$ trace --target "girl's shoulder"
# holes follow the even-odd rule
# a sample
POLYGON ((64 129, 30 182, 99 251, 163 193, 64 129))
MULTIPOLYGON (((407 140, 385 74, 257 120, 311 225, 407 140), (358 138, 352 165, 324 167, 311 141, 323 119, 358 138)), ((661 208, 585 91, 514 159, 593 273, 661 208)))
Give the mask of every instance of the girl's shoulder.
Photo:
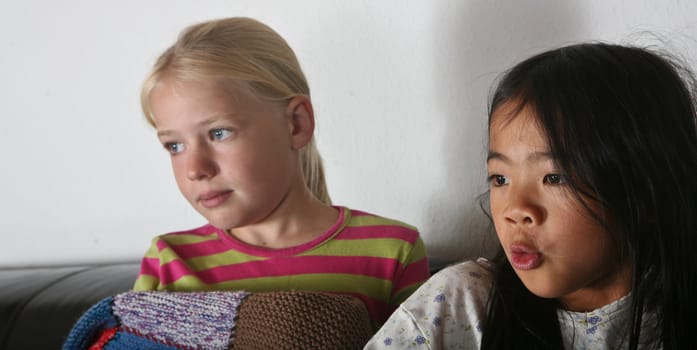
POLYGON ((459 309, 468 314, 458 316, 469 319, 477 319, 485 314, 485 307, 487 303, 493 280, 493 265, 486 259, 481 258, 457 263, 447 267, 438 272, 431 277, 404 302, 404 308, 418 310, 425 310, 425 314, 432 313, 434 309, 445 310, 452 310, 459 309))
POLYGON ((351 239, 386 239, 391 240, 395 243, 398 242, 406 243, 413 245, 424 246, 417 228, 402 221, 393 219, 386 217, 355 209, 343 208, 344 220, 342 227, 337 231, 342 238, 351 239))
POLYGON ((476 290, 484 292, 487 296, 493 280, 494 266, 488 259, 481 257, 474 260, 469 260, 453 264, 442 269, 431 277, 427 283, 433 288, 440 289, 463 289, 472 292, 476 290))
POLYGON ((418 229, 414 226, 402 221, 356 209, 351 209, 344 207, 343 209, 349 226, 376 226, 402 228, 406 231, 417 233, 418 229))
POLYGON ((446 304, 454 302, 459 303, 465 301, 470 308, 476 309, 477 313, 483 311, 483 307, 487 302, 493 279, 493 265, 486 259, 480 258, 454 264, 439 271, 431 277, 404 302, 404 307, 408 309, 421 309, 426 304, 446 304))
POLYGON ((448 270, 448 272, 453 273, 466 273, 471 276, 477 278, 482 277, 480 276, 478 277, 470 274, 473 273, 477 275, 480 273, 489 276, 493 274, 495 267, 493 263, 488 259, 484 257, 480 257, 473 260, 466 260, 461 262, 455 263, 443 269, 444 271, 448 270))
POLYGON ((488 260, 482 258, 453 264, 435 274, 405 301, 371 340, 365 349, 419 349, 424 348, 439 349, 443 348, 464 349, 478 349, 481 342, 482 325, 486 315, 486 307, 493 274, 493 266, 488 260))

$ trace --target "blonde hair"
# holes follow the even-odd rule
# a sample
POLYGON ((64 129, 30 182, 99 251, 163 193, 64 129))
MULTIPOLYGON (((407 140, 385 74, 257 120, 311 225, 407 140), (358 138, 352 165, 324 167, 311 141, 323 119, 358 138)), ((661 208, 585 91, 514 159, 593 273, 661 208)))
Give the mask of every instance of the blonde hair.
MULTIPOLYGON (((275 102, 285 102, 296 96, 304 95, 309 97, 310 93, 308 84, 295 54, 285 40, 269 26, 250 18, 234 17, 209 21, 190 26, 182 31, 175 43, 160 55, 142 86, 140 99, 143 112, 148 122, 155 127, 150 101, 150 95, 152 90, 165 75, 180 81, 220 81, 245 84, 258 97, 275 102)), ((313 136, 307 145, 300 150, 301 167, 306 185, 314 196, 329 206, 332 203, 327 190, 322 161, 313 136)))

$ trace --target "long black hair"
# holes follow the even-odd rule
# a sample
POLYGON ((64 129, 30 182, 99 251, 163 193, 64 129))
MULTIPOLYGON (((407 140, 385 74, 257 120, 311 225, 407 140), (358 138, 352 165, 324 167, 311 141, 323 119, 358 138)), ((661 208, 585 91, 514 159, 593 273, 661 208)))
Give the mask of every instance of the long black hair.
MULTIPOLYGON (((666 349, 697 349, 697 339, 689 318, 697 313, 697 254, 697 210, 697 134, 695 96, 695 79, 686 65, 675 58, 649 49, 600 43, 583 43, 564 47, 539 54, 520 63, 504 74, 493 92, 489 109, 489 120, 498 107, 507 102, 516 103, 518 108, 531 107, 547 140, 557 166, 570 176, 569 185, 576 198, 588 198, 600 206, 611 222, 593 216, 611 230, 620 252, 632 264, 631 318, 628 322, 626 345, 631 349, 637 349, 643 319, 647 312, 656 317, 655 343, 666 349)), ((530 348, 563 349, 555 299, 538 298, 526 289, 504 256, 500 254, 483 331, 482 349, 530 348)))

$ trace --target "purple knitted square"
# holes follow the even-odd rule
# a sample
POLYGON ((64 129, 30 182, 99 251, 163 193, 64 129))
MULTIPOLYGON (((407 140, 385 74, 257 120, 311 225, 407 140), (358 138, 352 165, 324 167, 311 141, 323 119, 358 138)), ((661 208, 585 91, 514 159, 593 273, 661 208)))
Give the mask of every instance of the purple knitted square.
POLYGON ((114 297, 113 312, 120 320, 123 328, 148 338, 167 344, 187 349, 226 349, 230 347, 239 306, 249 293, 241 290, 231 292, 125 292, 114 297))

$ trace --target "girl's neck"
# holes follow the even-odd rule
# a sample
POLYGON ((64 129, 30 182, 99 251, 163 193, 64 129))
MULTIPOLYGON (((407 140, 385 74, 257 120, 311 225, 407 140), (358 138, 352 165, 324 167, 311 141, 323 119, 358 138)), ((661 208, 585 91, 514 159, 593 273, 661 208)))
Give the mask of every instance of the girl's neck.
POLYGON ((288 248, 306 243, 326 232, 338 219, 339 213, 337 209, 323 203, 317 199, 307 190, 303 188, 301 192, 294 196, 290 193, 269 216, 257 224, 232 229, 227 232, 242 242, 252 245, 274 249, 288 248))

